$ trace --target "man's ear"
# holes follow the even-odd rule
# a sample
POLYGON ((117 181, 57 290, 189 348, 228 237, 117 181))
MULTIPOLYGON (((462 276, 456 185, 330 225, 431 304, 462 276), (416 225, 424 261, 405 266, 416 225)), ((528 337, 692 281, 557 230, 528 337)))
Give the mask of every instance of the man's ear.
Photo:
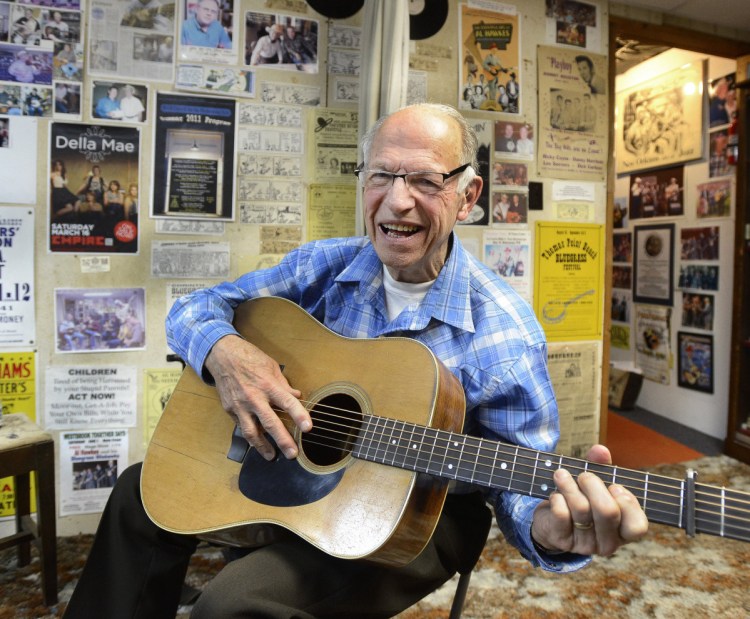
POLYGON ((457 221, 464 221, 468 216, 477 200, 480 196, 483 185, 483 179, 479 176, 475 176, 465 189, 461 197, 462 202, 457 215, 457 221))

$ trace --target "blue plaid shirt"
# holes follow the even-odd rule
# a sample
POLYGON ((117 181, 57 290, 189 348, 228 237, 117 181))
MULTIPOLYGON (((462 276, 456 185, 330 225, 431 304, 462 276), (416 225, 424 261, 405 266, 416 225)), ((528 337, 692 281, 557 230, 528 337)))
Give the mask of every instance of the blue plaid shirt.
MULTIPOLYGON (((547 350, 544 334, 528 304, 508 285, 465 251, 454 233, 452 251, 440 274, 418 307, 408 307, 392 322, 388 320, 383 282, 383 267, 367 237, 315 241, 288 253, 278 266, 245 274, 237 280, 195 292, 178 300, 167 317, 168 345, 200 374, 210 349, 221 337, 238 332, 232 327, 233 308, 250 298, 276 295, 293 301, 337 334, 352 338, 391 336, 411 337, 427 345, 461 382, 466 396, 466 433, 545 451, 554 451, 559 434, 557 407, 546 364, 547 350)), ((493 491, 490 495, 502 533, 530 561, 552 571, 568 571, 579 568, 588 560, 576 554, 550 555, 538 552, 531 540, 530 531, 533 511, 540 500, 508 492, 493 491)))

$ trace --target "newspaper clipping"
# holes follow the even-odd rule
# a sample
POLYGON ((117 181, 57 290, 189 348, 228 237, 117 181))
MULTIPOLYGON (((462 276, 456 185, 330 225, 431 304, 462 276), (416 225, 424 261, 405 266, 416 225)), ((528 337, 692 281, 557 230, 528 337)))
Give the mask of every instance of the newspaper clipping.
POLYGON ((89 14, 89 60, 87 69, 93 74, 171 82, 173 78, 175 4, 173 0, 92 0, 89 14))
POLYGON ((599 342, 576 343, 550 344, 548 354, 548 368, 558 404, 560 420, 560 438, 557 449, 559 453, 574 457, 584 457, 591 446, 598 442, 600 385, 598 378, 601 374, 601 365, 599 361, 599 342))
POLYGON ((183 242, 153 241, 152 246, 152 276, 163 278, 187 278, 191 279, 214 278, 228 279, 229 275, 230 259, 230 244, 223 242, 183 242))

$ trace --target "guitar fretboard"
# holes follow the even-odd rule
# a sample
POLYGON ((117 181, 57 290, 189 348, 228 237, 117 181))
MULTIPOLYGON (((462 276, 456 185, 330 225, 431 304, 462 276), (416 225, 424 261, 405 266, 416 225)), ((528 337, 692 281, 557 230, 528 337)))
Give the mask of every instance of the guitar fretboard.
POLYGON ((685 529, 690 533, 699 532, 750 542, 750 493, 697 483, 691 475, 682 480, 614 466, 593 463, 580 459, 567 457, 377 416, 366 416, 351 454, 356 458, 439 477, 545 499, 555 488, 553 474, 556 469, 565 468, 574 476, 584 472, 592 472, 608 484, 617 483, 629 489, 637 498, 650 521, 685 529))

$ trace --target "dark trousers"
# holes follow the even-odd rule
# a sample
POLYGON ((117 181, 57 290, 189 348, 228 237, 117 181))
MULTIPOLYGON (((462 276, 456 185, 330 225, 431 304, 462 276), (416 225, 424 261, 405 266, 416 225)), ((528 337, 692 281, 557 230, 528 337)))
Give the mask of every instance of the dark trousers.
MULTIPOLYGON (((434 535, 422 553, 406 567, 394 568, 359 560, 344 560, 329 556, 298 537, 289 535, 229 563, 205 588, 194 607, 192 617, 199 619, 267 618, 272 619, 314 619, 320 617, 390 617, 409 607, 439 587, 456 572, 470 570, 484 546, 491 519, 490 511, 479 493, 449 496, 434 535)), ((189 560, 197 545, 197 538, 169 533, 153 524, 143 509, 139 487, 141 466, 137 464, 127 469, 118 480, 105 509, 88 560, 65 613, 65 619, 89 619, 94 616, 112 619, 174 619, 189 560)))

